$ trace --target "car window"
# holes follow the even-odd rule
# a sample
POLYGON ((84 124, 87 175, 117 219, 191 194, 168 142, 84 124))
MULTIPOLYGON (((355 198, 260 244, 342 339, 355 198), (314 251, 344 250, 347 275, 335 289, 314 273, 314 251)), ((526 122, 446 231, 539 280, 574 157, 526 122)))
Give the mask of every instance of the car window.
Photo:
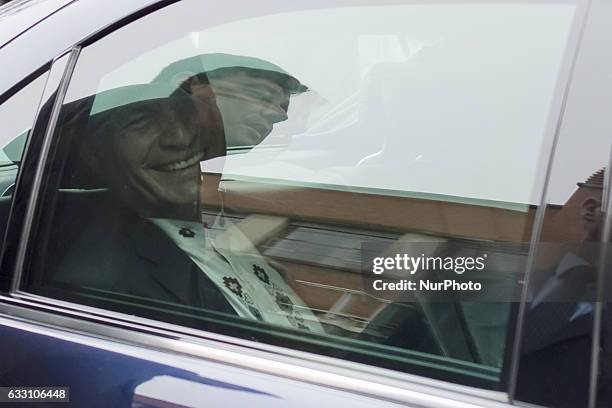
POLYGON ((517 364, 517 381, 512 398, 540 406, 571 407, 610 405, 610 374, 608 335, 609 329, 608 306, 605 302, 601 336, 594 332, 598 289, 598 274, 609 280, 609 249, 607 260, 601 246, 607 240, 601 235, 605 230, 605 215, 609 213, 609 167, 612 142, 612 118, 608 114, 612 101, 612 82, 609 73, 612 68, 612 50, 609 46, 608 6, 593 4, 573 73, 548 179, 538 243, 533 250, 524 307, 520 348, 515 356, 517 364), (593 392, 598 378, 600 386, 597 394, 593 392), (592 70, 593 65, 601 68, 597 73, 592 70), (598 372, 599 378, 592 376, 598 372))
POLYGON ((0 122, 2 126, 0 137, 0 236, 4 236, 12 194, 28 134, 33 124, 48 73, 39 76, 5 100, 0 106, 0 122))
MULTIPOLYGON (((2 124, 0 131, 0 237, 4 238, 7 227, 10 209, 12 204, 12 198, 25 146, 30 130, 33 125, 47 78, 49 72, 45 72, 19 88, 14 92, 8 93, 0 97, 0 124, 2 124)), ((8 290, 9 275, 2 273, 0 277, 2 290, 8 290)), ((0 249, 5 244, 3 240, 0 249)))
POLYGON ((521 292, 535 213, 541 198, 547 154, 552 142, 547 126, 576 8, 571 3, 522 4, 472 4, 320 6, 290 5, 280 11, 267 2, 242 8, 236 15, 216 15, 196 1, 185 1, 148 15, 81 50, 61 111, 25 273, 22 289, 43 295, 244 338, 488 388, 499 388, 510 329, 511 305, 521 292))
MULTIPOLYGON (((574 137, 563 138, 558 145, 561 154, 556 159, 557 164, 570 157, 589 158, 593 174, 584 174, 583 178, 573 179, 577 173, 554 172, 551 177, 551 187, 560 184, 569 184, 574 190, 562 205, 548 202, 545 211, 540 243, 534 249, 534 258, 527 295, 520 352, 517 356, 518 368, 516 395, 520 400, 545 406, 573 407, 587 406, 591 376, 591 358, 595 304, 597 289, 597 275, 601 262, 601 238, 604 210, 602 206, 607 158, 594 150, 609 150, 610 137, 606 135, 583 134, 579 148, 574 137), (564 150, 572 146, 572 150, 564 150)), ((602 358, 602 373, 606 378, 610 375, 607 360, 602 358)))
POLYGON ((16 166, 21 160, 27 136, 32 125, 36 114, 46 79, 47 73, 39 76, 2 103, 0 106, 0 120, 3 124, 2 133, 0 136, 0 166, 5 167, 16 166))

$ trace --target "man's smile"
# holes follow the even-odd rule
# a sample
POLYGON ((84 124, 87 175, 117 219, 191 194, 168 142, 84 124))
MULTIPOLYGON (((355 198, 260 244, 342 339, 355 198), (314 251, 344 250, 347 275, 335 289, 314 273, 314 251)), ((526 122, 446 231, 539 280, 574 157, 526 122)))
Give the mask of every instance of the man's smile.
POLYGON ((199 163, 203 159, 204 155, 202 152, 200 152, 184 160, 176 161, 169 163, 158 165, 150 166, 146 166, 155 170, 169 172, 182 170, 193 166, 199 163))

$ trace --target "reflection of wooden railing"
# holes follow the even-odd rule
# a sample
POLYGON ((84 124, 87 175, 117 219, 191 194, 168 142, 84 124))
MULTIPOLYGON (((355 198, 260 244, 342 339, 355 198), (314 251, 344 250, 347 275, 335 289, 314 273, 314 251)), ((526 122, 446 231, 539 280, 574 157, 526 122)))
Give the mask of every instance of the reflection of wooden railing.
POLYGON ((529 241, 534 215, 534 209, 524 212, 500 208, 424 199, 330 190, 317 188, 286 186, 244 181, 223 181, 223 192, 218 192, 219 174, 205 173, 201 200, 204 207, 217 208, 221 206, 221 196, 226 210, 249 214, 264 214, 277 215, 298 220, 307 220, 376 230, 409 231, 419 231, 436 234, 501 241, 525 242, 529 241))

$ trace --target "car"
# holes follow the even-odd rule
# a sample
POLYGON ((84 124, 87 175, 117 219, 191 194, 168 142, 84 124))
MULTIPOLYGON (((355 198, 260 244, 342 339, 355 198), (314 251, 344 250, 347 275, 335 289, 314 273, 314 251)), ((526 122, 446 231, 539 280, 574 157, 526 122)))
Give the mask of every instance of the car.
POLYGON ((612 73, 612 6, 603 0, 554 0, 539 2, 431 2, 351 0, 278 2, 274 1, 138 0, 110 3, 99 0, 20 0, 0 7, 0 224, 2 235, 0 270, 1 401, 101 407, 317 406, 502 407, 510 406, 609 407, 609 329, 606 276, 609 269, 612 73))

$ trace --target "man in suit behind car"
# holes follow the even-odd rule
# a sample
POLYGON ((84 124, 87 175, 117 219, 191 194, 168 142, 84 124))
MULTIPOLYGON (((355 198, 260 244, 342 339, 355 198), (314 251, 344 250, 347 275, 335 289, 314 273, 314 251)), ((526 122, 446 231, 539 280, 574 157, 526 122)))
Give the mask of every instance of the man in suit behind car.
MULTIPOLYGON (((600 170, 589 179, 596 182, 578 183, 584 196, 577 195, 581 205, 574 207, 566 204, 573 211, 578 207, 583 228, 582 241, 570 251, 566 251, 552 267, 543 269, 536 266, 532 280, 536 287, 526 307, 517 391, 517 398, 549 406, 570 407, 586 406, 590 376, 590 357, 592 349, 593 315, 594 310, 602 228, 602 195, 604 170, 600 170)), ((538 249, 539 253, 553 252, 562 244, 543 243, 538 249)))
POLYGON ((58 264, 55 280, 63 283, 237 315, 241 317, 306 331, 323 331, 318 321, 278 273, 258 252, 238 228, 229 228, 224 241, 218 240, 200 221, 199 196, 201 185, 200 162, 224 155, 228 132, 232 132, 236 140, 257 144, 271 131, 273 124, 285 119, 291 93, 307 89, 298 81, 270 62, 247 57, 213 54, 186 60, 201 65, 187 64, 193 71, 179 77, 180 81, 166 81, 163 74, 173 70, 166 69, 150 84, 129 86, 100 93, 88 102, 91 106, 85 127, 79 114, 64 122, 67 133, 73 131, 69 123, 75 123, 78 133, 87 135, 78 159, 110 192, 90 210, 90 219, 58 264))

